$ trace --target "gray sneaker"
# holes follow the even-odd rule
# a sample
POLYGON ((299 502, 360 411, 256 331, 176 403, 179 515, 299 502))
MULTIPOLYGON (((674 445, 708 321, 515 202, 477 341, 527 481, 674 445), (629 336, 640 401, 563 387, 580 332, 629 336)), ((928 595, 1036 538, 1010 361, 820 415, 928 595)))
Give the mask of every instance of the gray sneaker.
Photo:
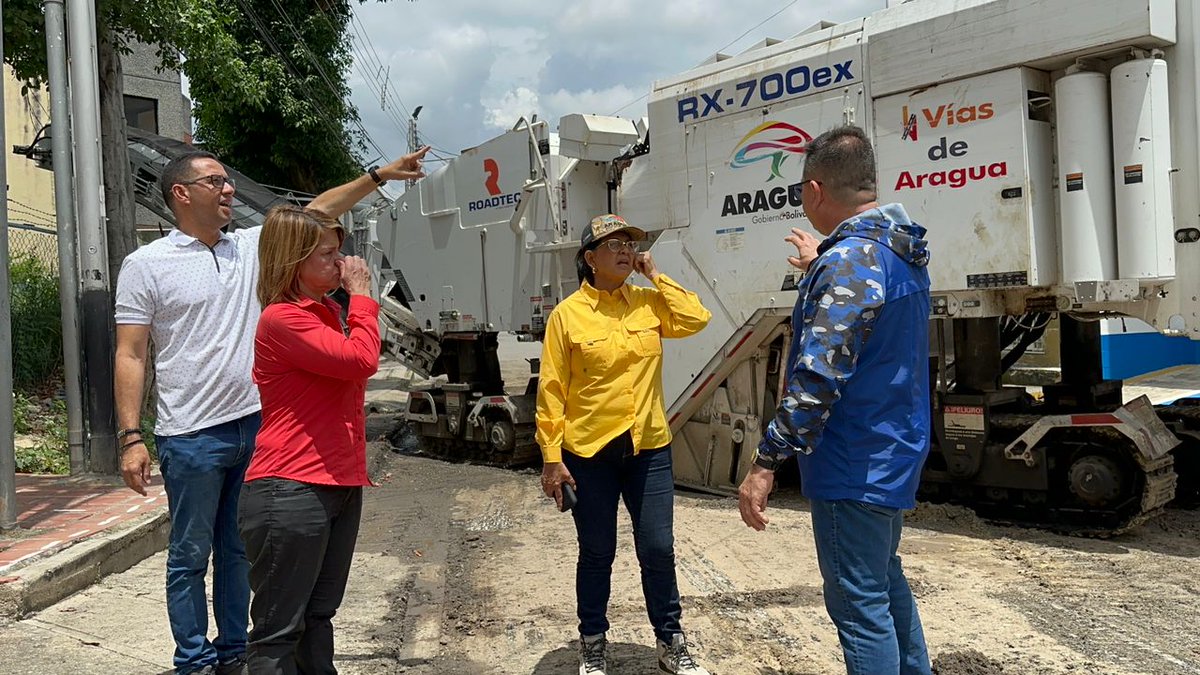
POLYGON ((657 646, 658 666, 661 671, 675 675, 710 675, 709 671, 699 666, 690 654, 685 636, 681 633, 673 635, 670 644, 657 640, 657 646))
POLYGON ((593 636, 580 636, 580 663, 578 671, 578 675, 607 675, 606 652, 607 641, 604 633, 593 636))

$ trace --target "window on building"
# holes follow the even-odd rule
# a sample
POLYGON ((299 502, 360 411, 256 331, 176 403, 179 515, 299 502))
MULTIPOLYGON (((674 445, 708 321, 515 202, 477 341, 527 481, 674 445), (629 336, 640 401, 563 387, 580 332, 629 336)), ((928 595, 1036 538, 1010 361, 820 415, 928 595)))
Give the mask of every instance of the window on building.
POLYGON ((147 132, 158 134, 158 103, 156 99, 134 96, 124 95, 124 111, 127 124, 147 132))

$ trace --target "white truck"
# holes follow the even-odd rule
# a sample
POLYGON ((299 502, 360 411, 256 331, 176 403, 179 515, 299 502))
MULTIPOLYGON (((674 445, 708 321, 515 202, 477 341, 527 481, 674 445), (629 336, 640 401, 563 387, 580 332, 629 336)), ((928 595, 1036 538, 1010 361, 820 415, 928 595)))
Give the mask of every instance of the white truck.
POLYGON ((677 482, 705 489, 734 490, 783 391, 797 273, 787 264, 784 237, 792 226, 808 227, 798 195, 805 143, 823 131, 849 122, 866 128, 877 147, 879 202, 899 201, 928 231, 934 293, 930 353, 936 438, 922 478, 922 498, 967 503, 986 515, 1083 533, 1107 534, 1131 527, 1179 495, 1196 496, 1190 468, 1200 450, 1200 408, 1194 398, 1156 406, 1143 396, 1127 402, 1121 381, 1103 379, 1099 321, 1120 316, 1136 318, 1176 341, 1200 341, 1200 54, 1200 15, 1191 0, 913 0, 843 24, 822 23, 785 41, 768 40, 736 56, 717 55, 690 71, 654 84, 645 120, 568 114, 554 131, 546 121, 522 120, 509 132, 465 151, 369 218, 378 265, 392 271, 385 297, 385 347, 415 371, 444 378, 411 394, 406 415, 433 452, 506 464, 533 461, 534 376, 522 394, 506 394, 496 354, 498 332, 540 340, 548 313, 578 286, 573 260, 582 226, 594 215, 614 211, 649 232, 657 265, 700 296, 714 318, 697 337, 664 342, 664 382, 677 482), (1061 330, 1061 378, 1038 397, 1001 381, 1005 372, 1054 320, 1061 330))

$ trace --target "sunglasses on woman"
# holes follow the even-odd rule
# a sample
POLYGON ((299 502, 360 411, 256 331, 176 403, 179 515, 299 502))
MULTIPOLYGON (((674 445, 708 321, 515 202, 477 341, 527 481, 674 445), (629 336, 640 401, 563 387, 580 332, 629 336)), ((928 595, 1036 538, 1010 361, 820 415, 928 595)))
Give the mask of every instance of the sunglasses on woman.
POLYGON ((632 253, 638 253, 640 246, 640 242, 636 241, 624 241, 615 239, 611 239, 601 243, 600 246, 606 246, 610 252, 617 253, 623 249, 627 249, 632 253))

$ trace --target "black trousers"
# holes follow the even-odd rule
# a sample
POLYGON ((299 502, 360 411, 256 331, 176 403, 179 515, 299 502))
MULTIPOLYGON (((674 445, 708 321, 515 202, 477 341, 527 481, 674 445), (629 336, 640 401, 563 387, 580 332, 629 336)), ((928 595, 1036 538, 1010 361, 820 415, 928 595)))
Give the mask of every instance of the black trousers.
POLYGON ((239 505, 239 527, 250 563, 250 584, 253 595, 249 613, 252 622, 246 654, 251 675, 330 675, 338 673, 333 664, 334 648, 332 620, 343 598, 357 537, 362 507, 362 488, 313 485, 285 479, 266 478, 244 484, 239 505))

